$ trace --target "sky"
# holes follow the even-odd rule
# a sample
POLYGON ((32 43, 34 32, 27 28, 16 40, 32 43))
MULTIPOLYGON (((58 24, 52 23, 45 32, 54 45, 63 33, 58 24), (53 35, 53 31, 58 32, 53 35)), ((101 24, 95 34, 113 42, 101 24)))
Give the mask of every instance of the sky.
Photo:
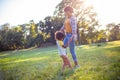
POLYGON ((60 3, 61 0, 0 0, 0 25, 8 22, 9 23, 12 25, 15 25, 27 23, 31 20, 34 20, 35 22, 39 22, 39 21, 44 19, 47 16, 52 16, 54 12, 55 8, 58 3, 60 3))
MULTIPOLYGON (((1 25, 8 22, 9 23, 12 25, 15 25, 27 23, 31 20, 33 20, 37 23, 38 22, 41 20, 42 20, 47 16, 52 16, 54 11, 57 4, 60 3, 61 0, 0 0, 0 25, 1 25)), ((93 5, 98 15, 98 18, 101 24, 104 25, 108 23, 114 22, 119 23, 120 23, 120 10, 119 12, 120 4, 119 6, 120 0, 86 0, 86 5, 93 5)))
POLYGON ((94 8, 97 13, 99 21, 103 26, 103 28, 106 24, 111 23, 113 22, 117 24, 120 23, 120 12, 119 7, 120 9, 120 3, 119 5, 120 1, 120 0, 86 0, 87 4, 92 4, 94 8))

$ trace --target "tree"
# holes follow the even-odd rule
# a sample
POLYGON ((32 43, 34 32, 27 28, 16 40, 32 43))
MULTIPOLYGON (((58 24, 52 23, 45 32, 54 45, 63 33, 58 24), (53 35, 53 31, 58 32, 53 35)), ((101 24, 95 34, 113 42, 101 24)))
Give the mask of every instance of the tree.
POLYGON ((45 27, 44 29, 45 25, 46 24, 42 21, 38 21, 40 22, 36 25, 38 25, 38 30, 41 32, 39 33, 44 32, 45 27))
POLYGON ((35 40, 37 36, 38 32, 38 27, 37 29, 38 25, 39 24, 35 24, 34 21, 35 20, 30 20, 30 23, 25 25, 24 28, 25 26, 24 30, 25 28, 26 41, 27 42, 26 45, 27 48, 32 47, 34 47, 36 44, 35 40))
POLYGON ((59 17, 52 16, 49 16, 45 17, 44 21, 45 22, 41 21, 38 23, 39 27, 39 29, 44 38, 44 41, 47 43, 51 43, 55 44, 54 33, 58 30, 60 29, 63 24, 63 18, 59 17))
POLYGON ((1 41, 0 41, 3 49, 6 50, 11 50, 19 48, 22 48, 23 46, 23 33, 21 32, 17 32, 14 30, 9 30, 9 31, 4 33, 1 37, 2 37, 1 41))
POLYGON ((37 27, 33 20, 30 20, 30 33, 31 37, 35 38, 37 34, 37 27))
POLYGON ((40 47, 43 42, 44 42, 43 35, 41 34, 37 34, 37 35, 35 39, 35 44, 38 46, 36 47, 40 47))
POLYGON ((118 24, 112 23, 110 23, 106 25, 106 28, 108 29, 106 29, 108 33, 107 32, 109 40, 112 41, 112 40, 116 40, 120 39, 120 25, 118 24))
POLYGON ((0 51, 2 51, 6 50, 5 46, 4 45, 3 40, 5 33, 4 31, 0 30, 0 51))
POLYGON ((116 25, 117 35, 117 39, 120 40, 120 24, 118 24, 116 25))
POLYGON ((1 26, 2 28, 2 30, 7 31, 10 29, 10 24, 8 23, 6 23, 1 26))

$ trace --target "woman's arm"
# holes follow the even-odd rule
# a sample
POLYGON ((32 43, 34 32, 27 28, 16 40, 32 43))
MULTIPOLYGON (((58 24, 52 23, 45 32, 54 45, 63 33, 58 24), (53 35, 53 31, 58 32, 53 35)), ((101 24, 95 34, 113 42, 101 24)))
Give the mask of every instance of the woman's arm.
POLYGON ((70 19, 70 23, 72 30, 72 35, 70 41, 72 40, 77 31, 77 22, 75 17, 71 17, 70 19))
POLYGON ((64 32, 65 26, 64 28, 64 24, 60 29, 60 31, 64 32))
POLYGON ((77 30, 77 22, 75 17, 71 17, 70 20, 71 27, 72 29, 72 33, 73 35, 76 34, 77 30))

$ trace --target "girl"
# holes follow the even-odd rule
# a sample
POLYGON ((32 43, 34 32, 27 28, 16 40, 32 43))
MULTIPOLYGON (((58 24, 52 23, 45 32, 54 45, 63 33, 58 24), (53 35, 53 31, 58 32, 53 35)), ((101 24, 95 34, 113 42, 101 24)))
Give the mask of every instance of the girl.
POLYGON ((66 53, 66 49, 65 49, 67 45, 64 45, 63 42, 65 36, 62 32, 58 31, 56 31, 55 36, 56 41, 58 48, 60 57, 62 58, 63 62, 62 68, 62 72, 63 72, 66 66, 70 66, 69 67, 72 71, 72 67, 70 63, 70 62, 66 53))

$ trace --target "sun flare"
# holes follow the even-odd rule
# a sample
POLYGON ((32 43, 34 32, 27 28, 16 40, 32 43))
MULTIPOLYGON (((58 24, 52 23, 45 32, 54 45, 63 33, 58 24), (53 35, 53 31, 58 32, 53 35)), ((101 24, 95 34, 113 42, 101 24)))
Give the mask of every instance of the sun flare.
POLYGON ((118 0, 86 0, 85 3, 86 1, 86 5, 93 5, 93 6, 95 10, 98 15, 99 21, 103 24, 101 25, 105 25, 109 23, 116 22, 114 23, 119 23, 120 21, 120 16, 119 15, 120 13, 119 9, 120 5, 119 6, 120 1, 118 0))

